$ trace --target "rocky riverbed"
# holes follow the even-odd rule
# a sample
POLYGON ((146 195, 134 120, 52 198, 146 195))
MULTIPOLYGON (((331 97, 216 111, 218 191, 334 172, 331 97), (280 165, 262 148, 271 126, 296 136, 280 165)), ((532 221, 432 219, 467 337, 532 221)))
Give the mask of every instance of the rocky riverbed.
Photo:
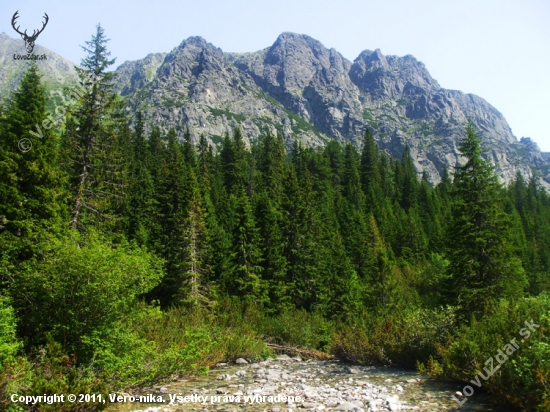
POLYGON ((299 357, 292 358, 282 355, 277 358, 251 364, 240 358, 235 365, 220 364, 207 375, 189 379, 179 379, 169 384, 144 389, 139 393, 129 394, 123 402, 110 405, 107 412, 131 412, 224 411, 269 411, 273 412, 308 411, 347 411, 364 412, 408 410, 423 411, 502 411, 500 407, 493 405, 490 398, 477 393, 460 407, 452 398, 459 391, 461 387, 455 383, 439 382, 413 372, 390 368, 366 367, 346 364, 336 361, 302 361, 299 357))

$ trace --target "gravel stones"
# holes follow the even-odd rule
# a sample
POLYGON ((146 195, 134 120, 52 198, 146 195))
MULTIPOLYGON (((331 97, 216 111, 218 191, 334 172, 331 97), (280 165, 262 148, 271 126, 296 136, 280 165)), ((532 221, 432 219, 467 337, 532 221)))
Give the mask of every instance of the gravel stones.
MULTIPOLYGON (((219 370, 217 380, 210 376, 197 376, 196 379, 167 386, 169 393, 164 395, 166 400, 170 394, 181 393, 184 397, 191 393, 204 397, 205 403, 175 402, 165 406, 169 412, 199 411, 256 412, 260 411, 269 412, 331 411, 376 412, 415 410, 426 412, 455 408, 451 396, 457 391, 451 383, 447 389, 441 389, 441 383, 437 384, 438 392, 426 389, 429 384, 429 380, 413 372, 342 364, 337 361, 309 361, 297 362, 287 357, 279 357, 256 363, 226 366, 219 370), (217 397, 222 400, 211 403, 210 397, 217 397), (437 397, 437 403, 433 402, 437 397)), ((465 405, 461 412, 467 412, 471 406, 486 411, 496 410, 482 404, 482 408, 472 400, 471 404, 465 405)), ((133 412, 146 410, 150 405, 135 406, 133 412)), ((107 412, 126 412, 130 409, 114 409, 110 407, 107 412)))

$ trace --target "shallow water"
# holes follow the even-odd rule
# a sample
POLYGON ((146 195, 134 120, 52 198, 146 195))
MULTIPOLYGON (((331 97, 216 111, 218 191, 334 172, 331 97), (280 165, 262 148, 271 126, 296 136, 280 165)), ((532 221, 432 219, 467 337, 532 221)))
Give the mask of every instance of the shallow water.
POLYGON ((429 411, 503 411, 502 407, 492 404, 491 399, 477 388, 473 395, 461 406, 451 397, 464 386, 456 383, 436 381, 414 372, 400 369, 367 367, 347 364, 336 361, 307 361, 270 360, 258 364, 236 365, 212 369, 208 375, 189 379, 183 379, 153 388, 144 388, 138 395, 162 396, 164 403, 153 403, 127 402, 112 404, 107 408, 107 412, 154 411, 277 411, 281 412, 307 410, 353 410, 354 405, 364 411, 406 410, 429 411), (294 402, 288 403, 272 397, 278 395, 295 396, 294 402), (170 404, 170 394, 180 396, 183 403, 170 404), (259 395, 252 404, 249 397, 245 403, 245 396, 259 395))

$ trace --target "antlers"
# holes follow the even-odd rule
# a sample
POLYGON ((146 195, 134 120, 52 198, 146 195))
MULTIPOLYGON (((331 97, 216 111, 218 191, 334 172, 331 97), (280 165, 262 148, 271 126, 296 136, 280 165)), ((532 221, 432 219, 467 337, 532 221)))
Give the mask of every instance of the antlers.
POLYGON ((43 26, 35 35, 33 31, 33 36, 31 37, 36 37, 43 31, 47 24, 49 20, 47 13, 44 13, 45 23, 44 21, 43 26))
POLYGON ((23 33, 19 31, 19 25, 17 28, 15 27, 16 21, 19 16, 18 15, 18 11, 16 11, 12 18, 12 26, 16 32, 25 38, 31 40, 35 40, 38 35, 43 31, 47 24, 49 20, 47 13, 44 13, 45 23, 44 21, 43 26, 38 32, 35 30, 33 30, 33 34, 30 36, 27 35, 27 30, 23 33))
POLYGON ((16 11, 13 16, 12 19, 12 26, 16 32, 20 34, 22 36, 26 36, 26 31, 25 29, 25 33, 22 33, 18 30, 20 26, 19 26, 16 28, 15 26, 16 20, 18 17, 18 11, 16 11))

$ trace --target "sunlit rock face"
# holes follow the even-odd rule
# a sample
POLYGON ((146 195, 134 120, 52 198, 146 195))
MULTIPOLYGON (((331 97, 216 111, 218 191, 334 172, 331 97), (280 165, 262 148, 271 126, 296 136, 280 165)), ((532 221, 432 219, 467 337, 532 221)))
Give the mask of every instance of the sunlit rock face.
MULTIPOLYGON (((473 120, 487 152, 485 156, 496 164, 500 181, 509 182, 519 172, 528 179, 535 172, 543 185, 550 187, 550 155, 541 152, 535 143, 528 138, 517 140, 501 113, 479 96, 442 88, 431 76, 426 67, 412 56, 384 56, 380 50, 364 51, 352 62, 307 35, 283 32, 270 47, 253 53, 226 53, 200 37, 189 37, 169 53, 153 53, 138 61, 125 62, 116 69, 116 90, 128 100, 127 113, 134 118, 138 110, 142 113, 148 129, 157 125, 165 132, 174 127, 181 138, 188 126, 196 142, 202 133, 214 145, 219 144, 225 134, 239 125, 248 144, 267 132, 281 132, 289 148, 296 139, 306 146, 321 147, 331 139, 351 143, 360 149, 365 128, 371 128, 381 149, 399 159, 405 147, 409 146, 419 175, 425 170, 431 182, 438 183, 445 165, 452 171, 464 162, 458 150, 468 120, 473 120)), ((0 87, 12 90, 18 78, 11 73, 9 55, 17 41, 4 34, 0 34, 0 87)), ((72 65, 64 74, 58 67, 63 61, 59 58, 60 63, 44 70, 54 73, 50 78, 75 77, 72 65)))

